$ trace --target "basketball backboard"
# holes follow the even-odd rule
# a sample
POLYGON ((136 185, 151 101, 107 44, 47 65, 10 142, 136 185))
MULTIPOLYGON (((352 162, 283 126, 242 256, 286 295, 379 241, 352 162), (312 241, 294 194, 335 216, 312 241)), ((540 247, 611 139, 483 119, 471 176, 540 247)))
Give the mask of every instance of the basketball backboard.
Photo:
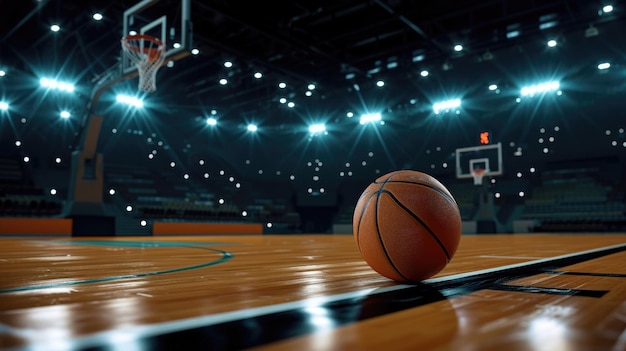
POLYGON ((460 179, 473 177, 472 170, 480 168, 485 170, 484 176, 498 176, 503 174, 502 161, 502 150, 501 143, 492 144, 460 148, 456 150, 456 177, 460 179))
MULTIPOLYGON (((168 62, 177 60, 190 54, 192 38, 192 25, 190 15, 190 4, 191 0, 142 0, 124 12, 123 23, 123 32, 120 37, 132 34, 150 35, 159 39, 164 42, 166 47, 164 64, 168 62)), ((121 56, 121 65, 123 74, 129 74, 137 70, 135 63, 127 57, 126 53, 122 51, 121 56)))

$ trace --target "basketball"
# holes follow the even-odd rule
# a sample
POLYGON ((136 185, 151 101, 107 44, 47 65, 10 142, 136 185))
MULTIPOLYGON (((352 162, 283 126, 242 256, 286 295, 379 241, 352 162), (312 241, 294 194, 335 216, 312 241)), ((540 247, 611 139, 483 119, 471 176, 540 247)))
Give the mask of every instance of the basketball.
POLYGON ((381 275, 401 283, 416 283, 431 277, 441 271, 450 261, 456 252, 461 236, 461 215, 456 201, 448 189, 440 181, 429 175, 415 170, 398 170, 379 177, 363 191, 356 204, 353 217, 353 235, 360 254, 370 267, 381 275))

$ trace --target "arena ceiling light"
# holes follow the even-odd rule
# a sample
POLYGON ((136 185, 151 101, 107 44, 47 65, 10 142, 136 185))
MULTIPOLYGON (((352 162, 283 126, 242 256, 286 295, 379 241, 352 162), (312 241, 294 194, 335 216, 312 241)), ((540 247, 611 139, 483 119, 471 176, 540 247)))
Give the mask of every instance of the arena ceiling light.
POLYGON ((519 30, 513 30, 506 33, 506 35, 507 39, 512 39, 517 37, 521 34, 519 30))
POLYGON ((599 13, 600 14, 607 14, 613 12, 614 8, 613 5, 609 4, 605 5, 604 5, 602 9, 599 13))
POLYGON ((313 124, 309 126, 309 132, 312 134, 318 134, 326 132, 326 129, 325 124, 321 123, 317 123, 319 124, 313 124))
POLYGON ((45 88, 57 90, 67 92, 72 92, 76 89, 75 88, 73 84, 64 82, 60 82, 54 79, 46 78, 41 78, 40 81, 40 85, 45 88))
POLYGON ((447 112, 454 109, 458 109, 461 105, 461 100, 459 99, 450 99, 452 100, 447 100, 439 102, 433 104, 433 110, 435 114, 439 114, 442 112, 447 112))
POLYGON ((143 102, 142 100, 135 97, 122 94, 118 94, 116 98, 116 101, 120 103, 126 104, 126 105, 138 108, 142 108, 143 106, 143 102))
POLYGON ((537 94, 541 94, 553 91, 558 91, 560 87, 560 83, 557 81, 550 81, 544 82, 539 84, 527 86, 521 89, 521 96, 533 96, 537 94))
POLYGON ((362 125, 369 123, 371 123, 378 122, 382 120, 382 117, 380 113, 371 113, 367 114, 363 114, 360 118, 360 122, 358 122, 362 125))

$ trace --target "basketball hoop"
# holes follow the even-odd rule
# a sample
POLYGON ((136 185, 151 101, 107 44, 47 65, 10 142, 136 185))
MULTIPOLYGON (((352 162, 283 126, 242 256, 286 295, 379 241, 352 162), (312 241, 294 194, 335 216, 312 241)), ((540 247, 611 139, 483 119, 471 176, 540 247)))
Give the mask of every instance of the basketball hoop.
POLYGON ((482 185, 482 179, 486 172, 486 169, 478 168, 470 170, 473 178, 474 178, 474 185, 482 185))
POLYGON ((139 75, 139 82, 138 86, 139 90, 147 92, 154 92, 156 89, 156 73, 161 66, 165 58, 165 43, 161 40, 155 37, 147 35, 128 35, 121 39, 122 48, 127 57, 136 65, 139 75))

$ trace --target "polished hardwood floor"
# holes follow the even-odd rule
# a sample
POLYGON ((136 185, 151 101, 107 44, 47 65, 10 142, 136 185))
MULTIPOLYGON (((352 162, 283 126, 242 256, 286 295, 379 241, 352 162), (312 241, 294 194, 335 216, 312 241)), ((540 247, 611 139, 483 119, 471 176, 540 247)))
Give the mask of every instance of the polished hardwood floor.
POLYGON ((441 273, 419 284, 401 285, 377 274, 361 258, 351 235, 261 235, 134 237, 0 237, 0 348, 4 350, 237 350, 241 349, 274 350, 595 350, 626 351, 626 234, 534 234, 463 235, 457 254, 441 273))

